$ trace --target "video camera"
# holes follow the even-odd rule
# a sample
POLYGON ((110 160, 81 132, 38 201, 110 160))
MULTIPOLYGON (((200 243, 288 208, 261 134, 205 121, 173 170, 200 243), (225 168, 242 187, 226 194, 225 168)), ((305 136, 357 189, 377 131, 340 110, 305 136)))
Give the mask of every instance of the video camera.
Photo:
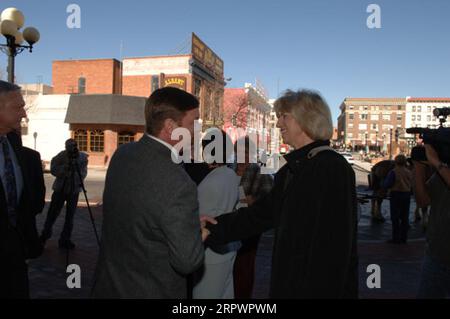
MULTIPOLYGON (((450 115, 450 107, 444 108, 438 108, 434 110, 433 114, 440 119, 440 127, 436 129, 424 128, 409 128, 405 131, 410 134, 419 134, 424 143, 432 146, 436 151, 441 161, 447 164, 450 164, 450 128, 445 127, 442 125, 446 122, 446 118, 450 115)), ((411 156, 412 159, 418 161, 427 161, 424 147, 420 146, 417 146, 412 149, 411 156)))

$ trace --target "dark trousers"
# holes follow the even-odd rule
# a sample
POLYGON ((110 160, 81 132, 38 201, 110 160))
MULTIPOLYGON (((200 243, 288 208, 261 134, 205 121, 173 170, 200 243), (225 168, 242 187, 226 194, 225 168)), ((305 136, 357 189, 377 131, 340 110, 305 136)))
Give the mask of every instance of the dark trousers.
POLYGON ((74 217, 78 203, 79 193, 71 194, 67 195, 62 192, 57 192, 55 191, 52 195, 51 203, 48 210, 46 219, 44 229, 42 233, 43 236, 49 238, 52 236, 52 230, 53 226, 63 207, 66 201, 66 213, 64 227, 60 237, 60 241, 65 241, 70 240, 73 228, 73 223, 74 217))
POLYGON ((409 228, 410 199, 410 192, 391 192, 390 209, 391 218, 392 224, 392 240, 396 242, 407 242, 407 235, 409 228))
POLYGON ((243 240, 242 241, 242 245, 237 254, 234 265, 234 275, 233 273, 235 299, 251 299, 253 290, 255 274, 255 264, 256 256, 258 245, 260 239, 260 235, 259 235, 243 240))
POLYGON ((423 264, 422 269, 422 273, 420 282, 418 295, 417 298, 420 299, 442 299, 450 297, 450 267, 447 265, 441 263, 435 259, 426 254, 423 264))
POLYGON ((25 261, 24 247, 21 238, 16 229, 12 227, 8 229, 7 239, 5 243, 5 246, 0 253, 1 260, 0 267, 0 299, 29 299, 28 267, 25 261))

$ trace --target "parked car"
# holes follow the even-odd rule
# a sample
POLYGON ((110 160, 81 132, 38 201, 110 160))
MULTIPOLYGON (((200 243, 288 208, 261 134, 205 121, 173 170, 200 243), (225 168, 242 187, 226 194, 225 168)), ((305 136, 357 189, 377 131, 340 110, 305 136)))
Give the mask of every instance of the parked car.
POLYGON ((350 165, 354 165, 355 163, 355 159, 354 159, 352 154, 350 153, 343 152, 345 153, 340 153, 348 162, 350 165))

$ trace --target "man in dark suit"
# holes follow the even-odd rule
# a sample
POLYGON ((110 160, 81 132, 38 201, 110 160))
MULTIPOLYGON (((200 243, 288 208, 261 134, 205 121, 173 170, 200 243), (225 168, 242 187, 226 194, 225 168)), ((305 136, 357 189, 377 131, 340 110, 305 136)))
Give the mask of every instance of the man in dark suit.
POLYGON ((186 276, 196 270, 203 263, 204 253, 198 211, 197 192, 195 184, 181 166, 177 164, 179 155, 173 146, 180 142, 172 139, 172 134, 176 128, 187 128, 193 137, 195 119, 199 118, 198 100, 187 92, 171 87, 167 87, 155 91, 150 97, 145 107, 146 133, 139 142, 122 145, 113 156, 107 173, 103 198, 103 220, 101 246, 93 290, 93 298, 162 298, 175 299, 186 298, 186 276))
POLYGON ((0 80, 0 174, 1 178, 0 191, 0 298, 29 298, 27 259, 37 258, 42 252, 42 245, 38 237, 36 226, 35 216, 42 211, 45 203, 45 188, 40 157, 39 153, 22 146, 20 137, 17 133, 22 118, 27 116, 24 109, 25 104, 18 86, 0 80))

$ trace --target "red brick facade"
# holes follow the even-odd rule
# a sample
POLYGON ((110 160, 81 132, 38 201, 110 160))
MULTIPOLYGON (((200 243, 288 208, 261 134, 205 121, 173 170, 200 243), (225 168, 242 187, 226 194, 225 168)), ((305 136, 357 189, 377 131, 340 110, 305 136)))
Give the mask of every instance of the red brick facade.
POLYGON ((54 61, 52 67, 52 78, 54 90, 53 94, 80 94, 80 85, 79 78, 85 78, 85 90, 84 94, 121 94, 121 64, 118 60, 112 59, 98 59, 94 60, 78 60, 54 61))
POLYGON ((72 138, 75 138, 75 132, 79 130, 91 132, 97 130, 101 131, 104 135, 103 142, 103 152, 93 152, 90 150, 91 146, 90 142, 86 143, 88 144, 87 150, 79 143, 80 150, 86 152, 89 156, 89 167, 94 166, 103 167, 108 166, 112 156, 118 147, 119 138, 119 134, 123 132, 134 133, 134 141, 138 141, 143 135, 145 130, 144 126, 119 125, 89 124, 71 124, 70 127, 72 138))

